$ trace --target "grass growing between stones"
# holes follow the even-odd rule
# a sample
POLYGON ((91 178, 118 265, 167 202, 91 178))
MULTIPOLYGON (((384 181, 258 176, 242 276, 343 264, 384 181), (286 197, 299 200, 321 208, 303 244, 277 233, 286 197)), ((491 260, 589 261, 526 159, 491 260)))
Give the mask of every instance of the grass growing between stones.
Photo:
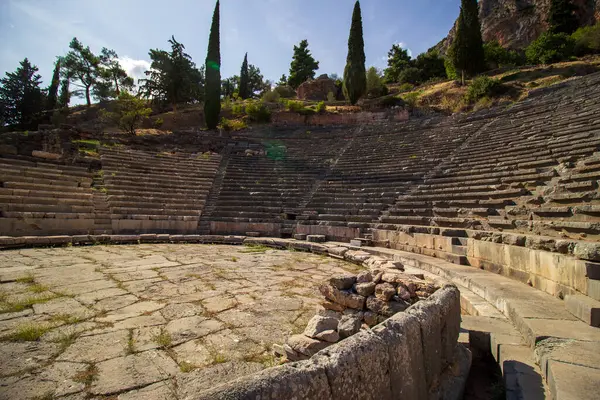
POLYGON ((99 371, 95 364, 89 364, 86 370, 82 371, 78 373, 72 377, 73 381, 84 384, 88 389, 96 379, 97 381, 97 376, 99 371))
POLYGON ((169 332, 167 331, 163 328, 161 328, 160 333, 154 336, 153 339, 155 343, 161 347, 161 348, 166 349, 170 348, 172 345, 172 338, 169 332))
POLYGON ((184 373, 188 373, 198 368, 197 366, 193 364, 186 361, 181 361, 179 364, 180 371, 184 373))
POLYGON ((33 284, 35 281, 33 275, 29 274, 27 275, 16 279, 15 282, 25 284, 33 284))
POLYGON ((60 353, 64 352, 70 345, 72 345, 79 336, 79 333, 72 333, 70 334, 65 334, 61 335, 58 339, 54 340, 54 342, 59 344, 60 347, 59 350, 60 353))
POLYGON ((9 301, 5 295, 0 300, 0 314, 25 311, 24 310, 30 308, 35 304, 42 304, 47 302, 53 299, 60 297, 59 295, 53 293, 40 296, 30 296, 19 299, 15 301, 9 301))
POLYGON ((30 342, 37 341, 47 332, 52 328, 49 325, 28 323, 19 326, 16 331, 8 335, 1 338, 0 341, 23 342, 30 342))
POLYGON ((57 314, 53 315, 50 317, 50 321, 53 322, 69 325, 75 324, 83 321, 84 319, 78 316, 71 315, 66 313, 60 313, 62 314, 57 314))
POLYGON ((134 330, 135 329, 131 328, 129 329, 128 330, 128 337, 127 341, 126 354, 129 355, 134 353, 135 351, 134 347, 135 343, 135 340, 133 336, 134 334, 134 330))
POLYGON ((258 244, 245 244, 245 249, 241 250, 242 253, 263 253, 272 248, 269 247, 264 245, 258 244))

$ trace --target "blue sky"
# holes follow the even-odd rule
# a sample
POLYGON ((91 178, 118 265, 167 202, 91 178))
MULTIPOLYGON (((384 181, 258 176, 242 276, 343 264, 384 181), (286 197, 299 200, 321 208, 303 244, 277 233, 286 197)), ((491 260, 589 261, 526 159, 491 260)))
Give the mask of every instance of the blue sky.
MULTIPOLYGON (((45 85, 49 83, 55 58, 68 52, 68 44, 74 35, 96 53, 104 46, 116 50, 129 74, 137 78, 149 64, 148 49, 153 48, 168 49, 167 40, 173 35, 186 46, 187 51, 199 66, 204 61, 215 0, 0 0, 0 74, 15 70, 21 60, 26 57, 39 68, 45 85)), ((347 41, 354 0, 221 0, 221 37, 222 75, 226 77, 239 73, 244 53, 248 52, 249 62, 258 66, 265 77, 276 81, 283 73, 288 74, 294 44, 306 38, 313 55, 320 63, 318 74, 343 73, 347 49, 347 41)), ((383 68, 386 64, 386 55, 393 43, 400 43, 411 50, 414 56, 434 45, 448 33, 459 12, 460 0, 363 0, 361 3, 367 64, 383 68)))

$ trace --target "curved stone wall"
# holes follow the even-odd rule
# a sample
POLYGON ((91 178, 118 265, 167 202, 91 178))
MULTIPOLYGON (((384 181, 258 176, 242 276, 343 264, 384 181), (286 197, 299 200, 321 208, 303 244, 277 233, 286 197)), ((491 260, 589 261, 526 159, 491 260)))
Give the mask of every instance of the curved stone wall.
POLYGON ((300 398, 309 400, 362 399, 461 399, 471 360, 470 352, 457 342, 460 328, 460 295, 456 286, 446 286, 430 297, 393 316, 369 331, 362 331, 314 355, 311 359, 275 367, 230 383, 199 395, 197 399, 287 399, 300 398))

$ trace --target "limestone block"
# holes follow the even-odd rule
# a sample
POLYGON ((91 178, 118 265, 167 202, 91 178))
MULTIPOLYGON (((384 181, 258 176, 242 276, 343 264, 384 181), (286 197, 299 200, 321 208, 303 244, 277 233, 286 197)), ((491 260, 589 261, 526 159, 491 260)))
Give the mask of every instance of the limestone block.
POLYGON ((375 293, 376 285, 374 282, 370 282, 366 283, 359 283, 355 285, 355 289, 356 291, 359 295, 367 297, 375 293))
POLYGON ((423 300, 413 305, 406 310, 407 313, 416 317, 419 323, 420 327, 422 342, 422 349, 424 360, 424 365, 427 387, 437 384, 437 381, 442 371, 442 358, 446 351, 442 349, 442 339, 441 335, 443 323, 442 318, 442 307, 439 303, 429 300, 423 300))
POLYGON ((354 315, 344 315, 340 320, 338 326, 338 331, 341 338, 346 338, 351 336, 359 332, 362 323, 361 319, 354 315))
POLYGON ((357 280, 356 278, 357 283, 365 283, 372 282, 373 279, 370 271, 361 271, 357 276, 357 280))
POLYGON ((238 380, 233 381, 224 385, 197 395, 193 398, 200 400, 229 399, 308 399, 333 400, 324 366, 310 360, 266 369, 256 374, 248 375, 238 380))
POLYGON ((597 301, 589 297, 581 295, 567 295, 565 298, 565 306, 567 310, 590 326, 600 327, 600 301, 597 301))
POLYGON ((593 261, 600 261, 600 243, 583 242, 579 242, 575 244, 573 252, 574 256, 581 259, 593 261))
POLYGON ((343 275, 337 275, 330 278, 329 283, 334 287, 338 289, 343 290, 351 289, 356 281, 356 276, 349 274, 345 274, 343 275))
POLYGON ((389 373, 390 356, 386 343, 379 337, 367 331, 362 331, 316 355, 311 361, 324 367, 330 387, 332 398, 337 399, 376 399, 387 400, 392 398, 389 373))
POLYGON ((308 337, 304 335, 291 335, 287 340, 287 344, 295 351, 310 357, 319 351, 324 349, 330 345, 331 343, 318 340, 308 337))
POLYGON ((323 295, 328 299, 343 306, 360 310, 364 308, 365 301, 365 297, 360 295, 351 293, 347 291, 342 291, 330 285, 323 284, 318 287, 322 295, 323 295))
POLYGON ((390 301, 392 297, 396 294, 396 290, 394 286, 387 282, 386 282, 376 285, 375 290, 375 296, 380 299, 384 301, 390 301))
POLYGON ((340 336, 338 332, 334 330, 328 330, 321 332, 314 337, 318 340, 334 343, 337 342, 340 338, 340 336))
POLYGON ((442 324, 441 333, 442 357, 443 363, 448 364, 450 363, 454 355, 456 345, 460 331, 461 318, 460 293, 458 289, 452 285, 447 285, 433 294, 429 299, 436 302, 441 307, 441 319, 442 324))
POLYGON ((307 235, 306 240, 309 242, 317 243, 321 243, 326 241, 326 236, 324 235, 307 235))
POLYGON ((332 330, 336 330, 338 326, 338 320, 333 318, 316 315, 309 321, 304 331, 304 335, 315 339, 317 335, 325 331, 332 330))

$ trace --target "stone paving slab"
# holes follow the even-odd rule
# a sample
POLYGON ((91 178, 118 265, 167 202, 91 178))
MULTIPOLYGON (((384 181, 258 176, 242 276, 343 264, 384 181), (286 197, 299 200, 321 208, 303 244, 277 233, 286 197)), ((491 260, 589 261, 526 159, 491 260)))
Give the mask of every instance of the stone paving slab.
POLYGON ((66 400, 82 400, 92 398, 169 400, 186 398, 221 383, 270 367, 276 363, 270 350, 272 345, 303 329, 319 302, 318 284, 332 275, 356 271, 358 267, 345 261, 312 254, 243 246, 149 243, 138 245, 73 247, 6 250, 0 253, 0 399, 60 398, 66 400))

